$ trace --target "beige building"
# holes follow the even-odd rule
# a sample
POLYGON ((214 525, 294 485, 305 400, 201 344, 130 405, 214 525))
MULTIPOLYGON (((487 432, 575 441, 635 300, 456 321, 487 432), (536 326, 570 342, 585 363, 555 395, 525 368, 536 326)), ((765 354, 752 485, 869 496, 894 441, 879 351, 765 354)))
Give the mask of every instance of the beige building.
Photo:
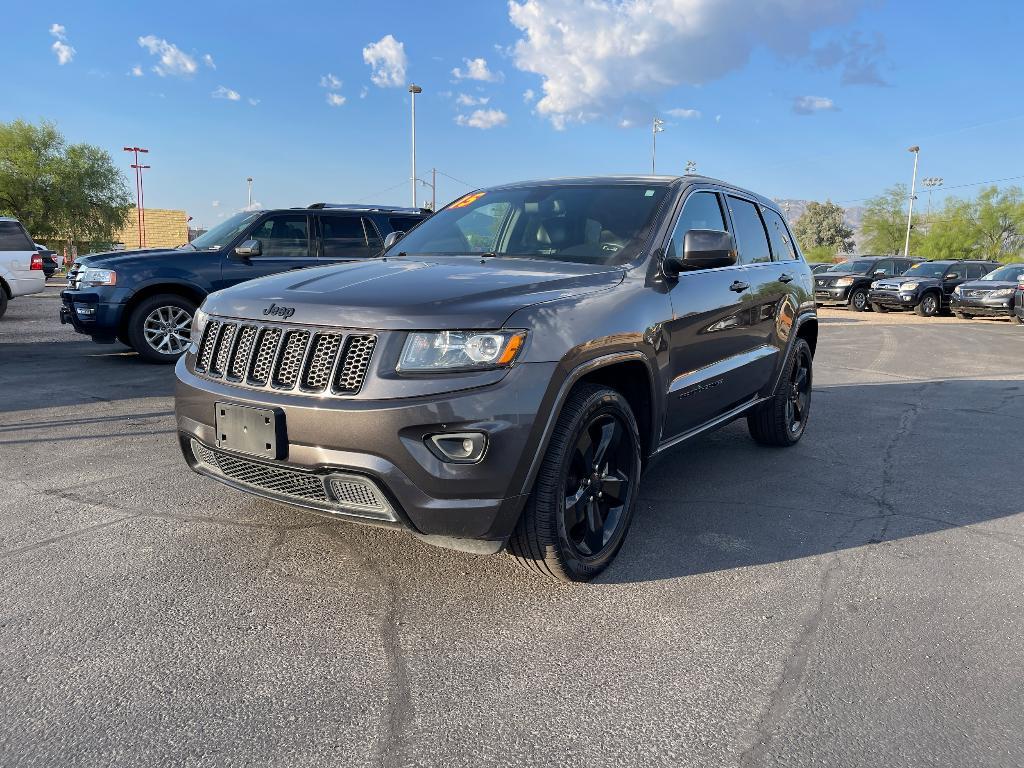
MULTIPOLYGON (((187 216, 185 210, 157 209, 149 208, 144 210, 144 240, 142 248, 172 248, 189 242, 187 216)), ((122 247, 126 250, 139 249, 138 210, 134 207, 130 210, 126 226, 114 236, 115 247, 122 247)))

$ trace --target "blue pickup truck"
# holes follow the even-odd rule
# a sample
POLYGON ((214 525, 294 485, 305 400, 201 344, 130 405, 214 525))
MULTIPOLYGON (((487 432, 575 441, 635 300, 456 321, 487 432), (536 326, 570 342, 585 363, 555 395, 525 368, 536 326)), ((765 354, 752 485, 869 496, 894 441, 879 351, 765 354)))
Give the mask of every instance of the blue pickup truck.
POLYGON ((187 244, 174 249, 123 251, 93 254, 76 260, 69 271, 67 288, 62 292, 61 320, 100 344, 120 341, 136 350, 145 360, 173 364, 188 348, 190 327, 195 310, 209 293, 258 277, 304 267, 376 257, 382 251, 384 238, 392 232, 407 232, 430 214, 428 210, 398 207, 317 203, 306 208, 249 211, 238 213, 187 244))

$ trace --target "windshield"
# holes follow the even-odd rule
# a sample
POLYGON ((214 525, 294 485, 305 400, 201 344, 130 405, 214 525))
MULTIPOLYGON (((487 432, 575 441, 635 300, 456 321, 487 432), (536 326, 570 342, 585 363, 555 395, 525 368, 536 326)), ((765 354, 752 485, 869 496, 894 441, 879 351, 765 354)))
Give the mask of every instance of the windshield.
POLYGON ((241 212, 234 215, 193 240, 188 244, 199 250, 214 250, 224 247, 240 234, 243 229, 261 214, 258 212, 241 212))
POLYGON ((871 269, 876 262, 876 260, 859 259, 855 260, 841 262, 830 267, 827 271, 832 272, 836 272, 858 274, 868 274, 871 269))
POLYGON ((983 276, 980 280, 989 281, 1014 282, 1024 282, 1024 264, 1011 264, 999 268, 983 276))
POLYGON ((947 263, 921 262, 913 266, 906 271, 903 276, 908 277, 920 278, 929 277, 942 277, 948 267, 947 263))
POLYGON ((481 254, 607 265, 626 263, 637 255, 650 233, 658 209, 668 192, 668 186, 664 184, 611 183, 578 185, 543 185, 474 192, 458 200, 422 223, 394 247, 393 251, 414 254, 472 255, 481 254))

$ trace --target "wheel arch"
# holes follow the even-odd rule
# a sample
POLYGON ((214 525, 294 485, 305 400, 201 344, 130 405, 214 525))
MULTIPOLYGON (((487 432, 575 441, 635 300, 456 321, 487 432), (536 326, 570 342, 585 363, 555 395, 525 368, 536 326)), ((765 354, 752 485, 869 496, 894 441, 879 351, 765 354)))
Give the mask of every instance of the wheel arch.
POLYGON ((194 303, 197 307, 201 305, 207 294, 196 286, 185 283, 173 283, 161 282, 145 286, 136 291, 126 302, 119 322, 118 335, 124 338, 127 333, 128 324, 135 309, 141 302, 152 296, 160 294, 169 294, 181 296, 194 303))
POLYGON ((12 291, 6 280, 2 277, 0 277, 0 290, 2 290, 8 300, 13 299, 12 291))

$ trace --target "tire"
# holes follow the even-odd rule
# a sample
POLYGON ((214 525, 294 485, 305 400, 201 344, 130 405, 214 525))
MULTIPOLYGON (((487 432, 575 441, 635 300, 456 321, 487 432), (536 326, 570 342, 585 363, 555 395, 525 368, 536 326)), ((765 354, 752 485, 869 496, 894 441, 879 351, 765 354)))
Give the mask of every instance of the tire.
POLYGON ((3 286, 0 284, 0 318, 2 318, 6 312, 9 303, 9 299, 3 286))
POLYGON ((954 311, 955 317, 960 320, 968 320, 973 318, 973 316, 969 314, 959 311, 954 311))
MULTIPOLYGON (((1015 312, 1012 312, 1010 316, 1011 322, 1020 325, 1024 325, 1024 317, 1023 317, 1015 312)), ((2 310, 0 310, 0 316, 2 316, 2 310)))
POLYGON ((858 311, 860 312, 869 311, 870 307, 867 297, 867 291, 863 289, 855 289, 850 295, 848 302, 848 308, 853 311, 858 311))
POLYGON ((510 552, 520 564, 529 570, 560 581, 581 582, 594 578, 610 564, 621 547, 631 522, 640 478, 641 462, 639 433, 635 417, 625 398, 615 390, 594 384, 576 386, 570 394, 559 416, 526 506, 509 543, 510 552), (592 461, 604 466, 593 472, 592 461), (601 520, 601 531, 596 530, 597 520, 601 520))
POLYGON ((144 359, 151 362, 168 364, 173 363, 187 350, 189 331, 196 306, 186 298, 175 294, 159 294, 145 299, 136 306, 128 320, 127 329, 127 339, 130 345, 144 359), (183 324, 184 314, 188 319, 187 324, 183 324))
POLYGON ((877 303, 872 302, 871 307, 874 312, 880 313, 884 313, 888 312, 888 309, 877 303))
POLYGON ((939 299, 935 293, 930 292, 925 294, 917 305, 914 310, 919 316, 926 317, 933 317, 939 314, 939 299))
POLYGON ((797 443, 805 431, 810 410, 813 375, 813 358, 808 342, 799 337, 794 344, 786 363, 783 375, 773 396, 750 411, 747 416, 748 431, 755 442, 767 446, 789 447, 797 443))

